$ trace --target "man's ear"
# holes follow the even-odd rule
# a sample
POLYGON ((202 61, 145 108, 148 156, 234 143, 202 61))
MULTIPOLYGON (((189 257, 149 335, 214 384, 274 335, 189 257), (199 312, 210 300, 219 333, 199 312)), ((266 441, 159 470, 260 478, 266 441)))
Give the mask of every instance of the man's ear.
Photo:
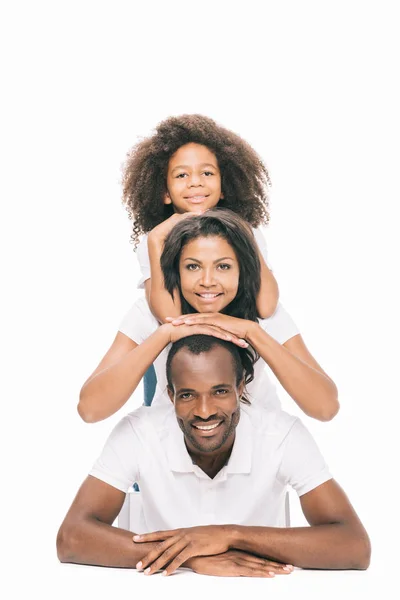
POLYGON ((168 386, 167 388, 167 392, 170 399, 173 404, 174 404, 174 393, 172 389, 168 386))
POLYGON ((167 191, 164 196, 164 203, 165 205, 172 204, 172 200, 171 199, 168 191, 167 191))

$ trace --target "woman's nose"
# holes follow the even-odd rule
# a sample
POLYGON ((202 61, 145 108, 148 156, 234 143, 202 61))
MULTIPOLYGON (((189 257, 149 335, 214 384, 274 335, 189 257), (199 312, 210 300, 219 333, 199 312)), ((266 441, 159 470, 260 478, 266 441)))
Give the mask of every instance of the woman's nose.
POLYGON ((209 287, 215 283, 214 272, 214 270, 210 268, 211 269, 206 268, 202 270, 201 283, 204 286, 209 287))

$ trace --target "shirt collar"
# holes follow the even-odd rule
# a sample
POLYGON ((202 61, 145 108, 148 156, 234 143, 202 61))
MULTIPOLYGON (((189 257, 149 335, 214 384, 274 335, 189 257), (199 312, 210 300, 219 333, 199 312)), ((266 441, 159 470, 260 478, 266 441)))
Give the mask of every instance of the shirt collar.
MULTIPOLYGON (((239 423, 236 428, 235 439, 231 455, 226 466, 227 473, 250 473, 252 461, 252 427, 250 419, 246 412, 241 408, 239 423)), ((173 409, 168 425, 168 434, 166 446, 167 461, 171 470, 177 472, 194 472, 194 466, 185 445, 183 433, 180 428, 177 421, 175 412, 173 409)))

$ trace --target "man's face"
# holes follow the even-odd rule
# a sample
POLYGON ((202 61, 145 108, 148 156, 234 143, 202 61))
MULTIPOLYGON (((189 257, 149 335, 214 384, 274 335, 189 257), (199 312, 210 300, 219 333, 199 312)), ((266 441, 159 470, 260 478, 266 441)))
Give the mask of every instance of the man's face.
POLYGON ((216 346, 209 351, 196 355, 183 348, 173 358, 171 368, 171 377, 173 389, 168 391, 169 395, 175 406, 175 410, 179 426, 183 432, 188 449, 197 452, 209 453, 227 449, 233 443, 235 430, 240 418, 240 398, 243 391, 244 384, 236 385, 236 375, 232 356, 226 348, 220 346, 216 346))

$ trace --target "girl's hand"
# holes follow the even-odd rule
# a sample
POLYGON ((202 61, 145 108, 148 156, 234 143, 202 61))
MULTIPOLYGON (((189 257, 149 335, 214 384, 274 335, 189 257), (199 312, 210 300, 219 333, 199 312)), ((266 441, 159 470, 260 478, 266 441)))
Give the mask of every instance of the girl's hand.
POLYGON ((175 326, 170 323, 167 323, 161 326, 166 331, 170 343, 173 343, 182 338, 197 334, 208 335, 227 341, 231 342, 242 348, 248 347, 248 343, 234 334, 217 326, 211 324, 203 323, 192 325, 182 325, 178 327, 175 326))
POLYGON ((217 327, 221 331, 229 332, 230 334, 242 339, 247 339, 250 334, 250 330, 258 325, 256 323, 251 321, 234 317, 220 313, 195 313, 193 314, 183 315, 179 317, 167 317, 166 321, 176 327, 184 325, 192 327, 195 326, 204 325, 217 327))
POLYGON ((191 217, 200 215, 203 211, 200 210, 192 212, 188 212, 181 214, 176 213, 152 229, 148 236, 148 241, 152 243, 161 243, 163 244, 167 236, 176 224, 182 220, 191 217))

